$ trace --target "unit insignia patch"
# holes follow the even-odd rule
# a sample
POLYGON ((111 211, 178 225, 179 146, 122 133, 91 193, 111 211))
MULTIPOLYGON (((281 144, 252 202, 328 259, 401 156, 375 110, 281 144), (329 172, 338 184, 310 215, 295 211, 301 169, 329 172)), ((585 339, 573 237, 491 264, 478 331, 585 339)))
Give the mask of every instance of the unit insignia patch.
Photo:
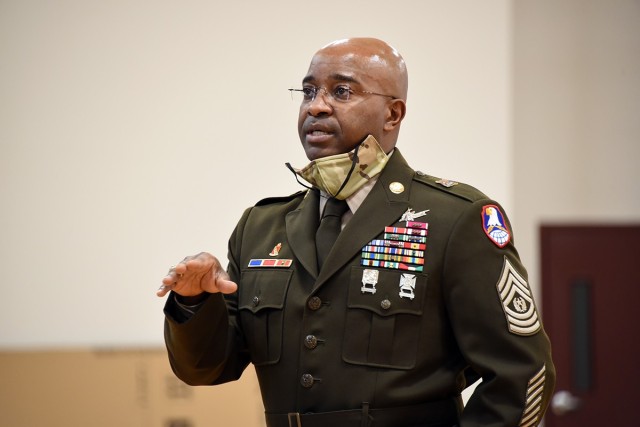
POLYGON ((484 231, 491 241, 493 241, 498 247, 503 248, 508 244, 511 238, 511 234, 506 225, 504 220, 504 216, 498 207, 494 205, 485 205, 482 209, 482 222, 484 231))
POLYGON ((541 327, 531 291, 526 281, 513 267, 505 256, 502 273, 497 284, 497 289, 507 321, 508 327, 510 332, 517 335, 527 336, 535 334, 541 327))

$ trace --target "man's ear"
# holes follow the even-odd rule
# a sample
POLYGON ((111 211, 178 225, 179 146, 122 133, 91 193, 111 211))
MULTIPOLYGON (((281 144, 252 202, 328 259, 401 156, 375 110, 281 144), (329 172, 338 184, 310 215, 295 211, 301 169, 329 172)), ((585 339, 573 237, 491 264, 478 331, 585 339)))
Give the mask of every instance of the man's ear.
POLYGON ((393 130, 398 127, 405 116, 406 112, 406 104, 404 100, 400 99, 395 99, 390 101, 387 114, 386 121, 384 126, 384 130, 388 132, 393 130))

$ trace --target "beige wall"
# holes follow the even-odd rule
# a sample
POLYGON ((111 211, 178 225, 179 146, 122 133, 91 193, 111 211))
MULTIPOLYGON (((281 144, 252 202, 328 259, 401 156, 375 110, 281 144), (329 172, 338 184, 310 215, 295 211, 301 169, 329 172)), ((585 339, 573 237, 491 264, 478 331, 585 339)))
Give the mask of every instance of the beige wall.
POLYGON ((410 72, 409 111, 398 144, 414 166, 430 173, 473 183, 511 208, 509 120, 510 8, 509 1, 407 1, 394 10, 387 1, 325 1, 321 8, 309 8, 294 0, 274 2, 146 1, 7 0, 0 2, 0 196, 1 200, 0 289, 6 303, 0 313, 0 347, 58 347, 84 345, 158 345, 162 343, 162 301, 153 295, 165 270, 184 256, 204 249, 225 257, 226 240, 243 209, 263 197, 289 194, 300 189, 283 163, 306 164, 296 130, 297 110, 286 89, 299 84, 312 54, 325 43, 344 36, 369 35, 386 39, 404 53, 410 72))
POLYGON ((585 223, 640 222, 640 35, 640 2, 636 0, 544 0, 540 1, 515 1, 513 9, 513 84, 514 210, 513 214, 517 242, 521 255, 529 267, 532 285, 539 288, 539 252, 538 231, 541 224, 576 222, 585 223))

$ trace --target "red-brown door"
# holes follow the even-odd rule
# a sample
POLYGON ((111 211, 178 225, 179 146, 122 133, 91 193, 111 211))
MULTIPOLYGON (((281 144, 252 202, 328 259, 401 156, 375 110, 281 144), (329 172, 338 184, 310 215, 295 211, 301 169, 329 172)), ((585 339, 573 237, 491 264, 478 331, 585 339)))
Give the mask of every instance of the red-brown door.
POLYGON ((557 373, 556 393, 546 417, 546 427, 633 426, 640 426, 640 300, 640 226, 542 226, 541 231, 542 300, 545 328, 550 336, 557 373))

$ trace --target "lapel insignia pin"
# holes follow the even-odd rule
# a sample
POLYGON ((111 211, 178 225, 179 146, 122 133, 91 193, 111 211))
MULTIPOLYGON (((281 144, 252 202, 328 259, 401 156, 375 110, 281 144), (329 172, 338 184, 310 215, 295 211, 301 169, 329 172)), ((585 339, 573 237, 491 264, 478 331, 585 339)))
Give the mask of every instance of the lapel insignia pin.
POLYGON ((404 186, 402 183, 398 182, 392 182, 389 186, 390 191, 394 193, 395 194, 401 194, 403 191, 404 193, 404 186))
POLYGON ((412 274, 402 273, 400 280, 400 289, 399 296, 402 298, 408 298, 412 300, 415 298, 414 290, 416 285, 416 276, 412 274))
POLYGON ((363 271, 361 292, 365 293, 376 294, 376 286, 378 279, 379 272, 376 270, 370 269, 366 269, 363 271))
POLYGON ((408 208, 406 212, 402 215, 399 221, 400 222, 414 222, 415 220, 416 219, 426 215, 430 210, 425 210, 417 212, 410 208, 408 208))
POLYGON ((280 250, 281 250, 282 244, 280 243, 278 243, 272 250, 269 254, 271 256, 276 256, 278 255, 280 250))

